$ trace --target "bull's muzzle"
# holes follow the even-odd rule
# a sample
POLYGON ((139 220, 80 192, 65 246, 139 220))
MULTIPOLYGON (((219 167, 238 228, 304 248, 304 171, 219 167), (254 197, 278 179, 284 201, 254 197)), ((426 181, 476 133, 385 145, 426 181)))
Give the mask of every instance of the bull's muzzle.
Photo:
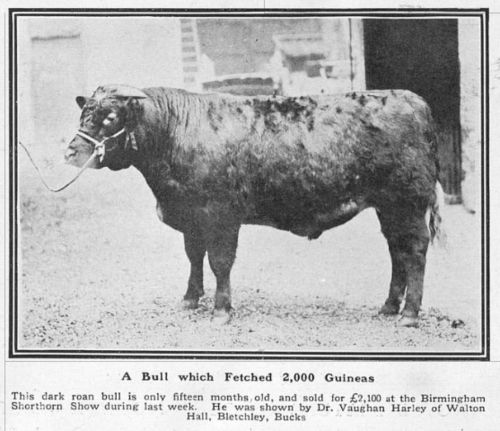
MULTIPOLYGON (((85 165, 94 152, 93 146, 78 136, 75 136, 71 142, 70 142, 64 155, 65 162, 70 165, 80 168, 85 165)), ((98 162, 95 156, 94 159, 87 167, 94 168, 98 168, 98 162)))
POLYGON ((76 156, 77 152, 76 150, 72 148, 68 148, 64 156, 65 161, 70 164, 72 159, 76 156))

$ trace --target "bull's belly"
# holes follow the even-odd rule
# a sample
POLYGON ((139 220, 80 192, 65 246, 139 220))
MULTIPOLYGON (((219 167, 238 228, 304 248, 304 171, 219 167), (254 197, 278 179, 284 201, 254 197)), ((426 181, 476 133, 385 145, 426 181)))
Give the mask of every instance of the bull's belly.
POLYGON ((292 217, 286 221, 279 215, 268 214, 259 216, 251 216, 244 220, 244 224, 251 224, 268 226, 283 230, 289 231, 299 236, 307 237, 310 239, 315 239, 319 237, 323 231, 327 230, 345 223, 354 217, 360 212, 368 206, 363 202, 357 202, 350 200, 329 211, 312 213, 307 218, 301 217, 301 220, 296 220, 292 217))

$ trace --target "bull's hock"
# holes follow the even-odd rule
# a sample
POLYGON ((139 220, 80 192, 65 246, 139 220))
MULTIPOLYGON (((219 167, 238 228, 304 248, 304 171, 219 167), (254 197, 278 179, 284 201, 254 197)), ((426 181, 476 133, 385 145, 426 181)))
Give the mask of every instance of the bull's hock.
POLYGON ((229 372, 225 372, 225 381, 240 382, 272 382, 272 373, 268 373, 263 375, 259 375, 252 372, 248 374, 236 374, 229 372))

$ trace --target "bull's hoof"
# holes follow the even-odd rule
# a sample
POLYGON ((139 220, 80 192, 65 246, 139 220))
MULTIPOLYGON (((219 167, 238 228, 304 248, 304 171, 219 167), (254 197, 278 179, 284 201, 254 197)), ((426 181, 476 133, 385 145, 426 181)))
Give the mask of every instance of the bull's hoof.
POLYGON ((199 299, 190 298, 188 299, 184 298, 182 302, 182 305, 184 309, 194 309, 198 308, 199 303, 199 299))
POLYGON ((378 313, 384 315, 394 315, 399 313, 399 306, 387 304, 384 304, 380 309, 378 313))
POLYGON ((229 323, 231 316, 230 312, 223 309, 218 309, 220 310, 214 310, 212 320, 216 325, 223 325, 229 323))
POLYGON ((398 326, 407 327, 418 327, 418 317, 412 316, 404 316, 404 314, 398 322, 398 326))

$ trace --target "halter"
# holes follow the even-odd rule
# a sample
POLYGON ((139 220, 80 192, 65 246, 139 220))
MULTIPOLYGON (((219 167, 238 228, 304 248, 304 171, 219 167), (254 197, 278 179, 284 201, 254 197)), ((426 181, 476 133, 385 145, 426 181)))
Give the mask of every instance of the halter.
POLYGON ((76 135, 81 137, 95 145, 94 150, 94 154, 99 157, 99 163, 103 161, 105 154, 105 145, 104 145, 107 140, 115 138, 126 132, 125 128, 119 129, 119 131, 112 135, 105 137, 100 141, 99 141, 80 130, 76 131, 76 135))
POLYGON ((103 138, 103 140, 99 141, 88 135, 84 132, 79 130, 75 134, 94 144, 94 150, 92 154, 74 177, 64 185, 58 188, 54 188, 48 185, 44 179, 39 169, 27 148, 23 145, 21 141, 18 141, 20 145, 25 151, 29 159, 33 165, 43 184, 50 192, 60 192, 76 181, 88 167, 94 159, 95 157, 99 157, 101 164, 105 154, 105 142, 108 140, 119 136, 125 132, 125 127, 120 130, 112 135, 103 138))

